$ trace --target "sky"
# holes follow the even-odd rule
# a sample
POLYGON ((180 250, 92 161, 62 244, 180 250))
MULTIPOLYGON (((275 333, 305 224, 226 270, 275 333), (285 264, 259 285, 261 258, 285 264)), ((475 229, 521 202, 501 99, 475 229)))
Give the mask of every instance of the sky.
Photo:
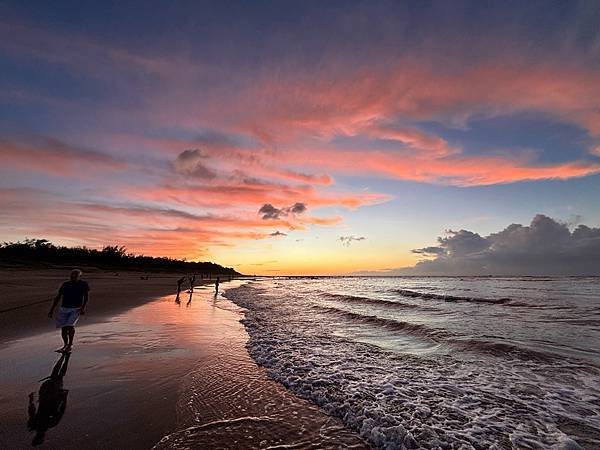
POLYGON ((131 252, 217 262, 249 274, 316 274, 428 272, 443 273, 586 273, 600 258, 600 4, 595 1, 483 1, 155 2, 3 2, 0 6, 0 241, 12 241, 35 237, 66 245, 125 245, 131 252), (486 245, 460 246, 468 232, 480 237, 486 245), (508 262, 522 261, 524 249, 539 256, 518 267, 508 262), (563 247, 551 245, 559 234, 563 247))

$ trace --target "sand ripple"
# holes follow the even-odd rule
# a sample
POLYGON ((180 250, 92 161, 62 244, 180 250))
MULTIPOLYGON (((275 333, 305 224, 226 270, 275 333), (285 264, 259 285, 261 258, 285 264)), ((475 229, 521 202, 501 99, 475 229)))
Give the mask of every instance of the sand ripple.
MULTIPOLYGON (((339 420, 329 416, 308 402, 295 396, 280 385, 269 379, 265 370, 258 367, 246 351, 247 336, 239 323, 235 327, 222 325, 214 330, 221 336, 210 340, 207 354, 198 363, 197 368, 186 376, 181 390, 178 411, 179 430, 164 437, 154 448, 159 449, 216 448, 240 449, 259 448, 291 448, 314 449, 341 448, 367 448, 364 442, 354 433, 346 429, 339 420)), ((230 311, 221 310, 220 314, 237 314, 230 311)), ((223 299, 227 303, 227 309, 231 310, 233 305, 223 299)))

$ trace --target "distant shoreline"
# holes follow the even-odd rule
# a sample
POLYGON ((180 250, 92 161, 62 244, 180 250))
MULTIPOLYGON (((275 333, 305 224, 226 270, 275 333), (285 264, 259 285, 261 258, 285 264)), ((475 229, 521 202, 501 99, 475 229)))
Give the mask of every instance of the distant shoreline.
POLYGON ((95 270, 135 270, 145 272, 182 272, 218 276, 232 276, 241 275, 231 267, 225 267, 211 261, 191 261, 163 256, 149 256, 128 252, 124 246, 112 245, 107 245, 100 249, 89 248, 84 246, 70 247, 56 245, 45 239, 26 239, 22 241, 0 243, 0 267, 45 268, 61 268, 67 266, 89 267, 95 270))

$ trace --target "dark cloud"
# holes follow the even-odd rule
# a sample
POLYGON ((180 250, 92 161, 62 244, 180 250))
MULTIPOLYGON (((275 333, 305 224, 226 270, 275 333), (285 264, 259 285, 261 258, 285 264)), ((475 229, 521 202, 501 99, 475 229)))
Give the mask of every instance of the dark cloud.
POLYGON ((206 166, 202 160, 208 159, 208 155, 203 152, 199 149, 188 149, 180 153, 177 157, 174 163, 175 170, 179 173, 197 178, 206 179, 213 179, 217 176, 216 172, 206 166))
POLYGON ((511 224, 501 231, 484 237, 468 230, 447 231, 447 236, 438 238, 439 245, 412 250, 414 253, 430 256, 435 258, 418 262, 414 268, 398 269, 403 273, 454 275, 585 275, 600 274, 600 228, 591 228, 585 225, 579 225, 572 232, 566 224, 541 214, 535 216, 529 226, 518 224, 511 224))
POLYGON ((265 220, 271 219, 276 220, 289 215, 296 215, 304 213, 307 209, 306 204, 298 202, 293 205, 288 207, 281 208, 277 208, 270 204, 265 204, 259 209, 258 213, 262 215, 262 219, 265 220))
POLYGON ((307 209, 305 204, 297 202, 290 208, 290 212, 293 214, 300 214, 305 212, 306 210, 307 209))
POLYGON ((424 254, 447 255, 458 256, 470 254, 483 250, 487 247, 486 239, 481 237, 479 234, 464 230, 457 231, 447 230, 446 233, 449 237, 438 237, 439 246, 435 246, 412 250, 413 253, 424 254))
POLYGON ((265 204, 259 209, 258 213, 262 215, 263 220, 274 219, 279 219, 282 211, 279 209, 270 204, 265 204))
POLYGON ((412 252, 417 254, 432 255, 437 255, 441 254, 445 251, 439 247, 431 246, 433 247, 427 247, 419 249, 413 249, 412 252))
POLYGON ((274 231, 276 232, 270 233, 270 236, 275 237, 280 237, 287 236, 287 234, 279 231, 274 231))
POLYGON ((354 242, 366 240, 366 238, 362 236, 356 237, 358 236, 351 235, 349 236, 340 236, 338 240, 342 242, 342 246, 343 245, 347 247, 351 245, 354 242))

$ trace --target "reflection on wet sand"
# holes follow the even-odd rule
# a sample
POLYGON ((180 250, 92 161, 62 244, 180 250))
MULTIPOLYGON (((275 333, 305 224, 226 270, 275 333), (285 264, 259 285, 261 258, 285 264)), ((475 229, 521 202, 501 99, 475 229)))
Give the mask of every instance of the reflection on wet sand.
POLYGON ((312 404, 291 394, 282 386, 272 381, 265 370, 257 366, 246 350, 247 336, 237 322, 241 316, 241 309, 214 291, 211 302, 200 302, 199 306, 203 316, 211 321, 211 337, 203 342, 205 352, 196 368, 187 375, 177 407, 179 429, 167 435, 155 445, 156 450, 199 448, 255 449, 266 448, 338 449, 343 448, 362 449, 368 447, 358 435, 346 429, 338 419, 329 416, 312 404))
MULTIPOLYGON (((80 327, 76 359, 69 363, 69 412, 64 416, 68 391, 63 386, 69 355, 61 356, 58 362, 48 352, 48 340, 54 338, 54 331, 19 340, 0 349, 0 417, 0 448, 25 448, 31 444, 32 434, 24 425, 24 400, 31 391, 39 389, 39 394, 31 397, 29 429, 35 432, 35 442, 54 449, 111 448, 221 448, 261 448, 269 445, 308 448, 363 448, 364 444, 356 434, 344 429, 339 421, 331 418, 307 402, 296 397, 268 378, 267 373, 256 365, 245 349, 248 337, 240 323, 241 309, 222 296, 214 297, 212 288, 196 289, 188 309, 174 303, 174 294, 114 316, 109 321, 80 327), (31 372, 39 380, 53 364, 52 374, 41 385, 32 385, 31 372)), ((182 293, 181 303, 189 301, 182 293)))
POLYGON ((66 374, 71 353, 63 353, 54 366, 50 375, 39 381, 43 381, 39 389, 38 398, 38 404, 37 409, 35 404, 33 391, 29 395, 28 413, 29 417, 27 424, 29 430, 36 433, 32 441, 32 446, 43 444, 47 430, 57 425, 62 418, 66 409, 67 403, 68 390, 63 388, 63 379, 66 374))

